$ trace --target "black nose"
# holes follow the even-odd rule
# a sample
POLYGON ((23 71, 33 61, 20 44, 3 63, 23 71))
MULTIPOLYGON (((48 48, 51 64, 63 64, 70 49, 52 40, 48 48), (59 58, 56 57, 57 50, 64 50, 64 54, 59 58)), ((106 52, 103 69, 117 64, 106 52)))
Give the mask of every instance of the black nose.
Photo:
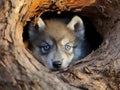
POLYGON ((62 64, 62 62, 60 61, 54 61, 53 63, 53 67, 58 68, 60 68, 62 64))

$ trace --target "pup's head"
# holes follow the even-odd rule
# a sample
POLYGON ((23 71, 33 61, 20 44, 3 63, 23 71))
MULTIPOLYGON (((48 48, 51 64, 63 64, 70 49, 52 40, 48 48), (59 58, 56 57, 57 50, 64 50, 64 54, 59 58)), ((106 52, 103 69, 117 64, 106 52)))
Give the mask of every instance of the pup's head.
MULTIPOLYGON (((56 20, 46 20, 44 23, 41 18, 40 18, 35 26, 31 25, 29 28, 29 36, 30 48, 32 51, 35 57, 42 63, 49 68, 53 70, 57 70, 62 69, 66 67, 70 64, 74 57, 80 57, 78 56, 74 56, 75 53, 73 52, 77 52, 74 50, 77 50, 76 40, 79 38, 83 39, 84 35, 84 28, 83 23, 80 17, 76 16, 74 17, 73 17, 71 21, 66 26, 65 24, 60 22, 56 20)), ((78 52, 79 54, 79 51, 78 52)))

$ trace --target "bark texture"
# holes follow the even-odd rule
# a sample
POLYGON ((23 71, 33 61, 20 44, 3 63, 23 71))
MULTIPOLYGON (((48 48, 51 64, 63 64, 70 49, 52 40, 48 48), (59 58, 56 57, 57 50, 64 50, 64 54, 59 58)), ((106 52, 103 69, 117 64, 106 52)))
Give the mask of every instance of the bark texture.
POLYGON ((120 35, 120 1, 118 0, 0 0, 0 90, 120 90, 120 35), (88 17, 92 20, 98 31, 99 31, 103 38, 103 42, 97 50, 92 52, 91 54, 77 63, 73 65, 72 65, 66 70, 58 72, 52 72, 50 71, 36 60, 35 59, 29 51, 25 49, 25 47, 23 43, 23 39, 22 35, 23 33, 23 29, 26 23, 26 22, 30 20, 30 18, 35 18, 48 11, 54 11, 59 13, 63 11, 79 12, 83 15, 88 17))

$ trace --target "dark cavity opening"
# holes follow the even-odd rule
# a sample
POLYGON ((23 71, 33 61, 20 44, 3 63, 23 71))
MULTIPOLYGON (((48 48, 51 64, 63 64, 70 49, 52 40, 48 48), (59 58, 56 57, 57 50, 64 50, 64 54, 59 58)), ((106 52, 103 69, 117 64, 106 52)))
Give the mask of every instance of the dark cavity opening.
MULTIPOLYGON (((56 12, 46 12, 42 14, 41 17, 43 20, 46 19, 60 19, 58 20, 62 21, 67 24, 71 19, 73 16, 77 15, 81 17, 84 23, 86 31, 85 29, 85 37, 90 44, 91 44, 92 50, 96 50, 96 49, 100 47, 98 46, 102 43, 103 39, 102 36, 98 33, 94 25, 94 24, 91 19, 86 16, 81 16, 83 15, 79 13, 67 12, 62 12, 59 14, 56 12)), ((29 40, 28 29, 29 25, 29 21, 24 28, 23 37, 23 41, 25 42, 29 40)))

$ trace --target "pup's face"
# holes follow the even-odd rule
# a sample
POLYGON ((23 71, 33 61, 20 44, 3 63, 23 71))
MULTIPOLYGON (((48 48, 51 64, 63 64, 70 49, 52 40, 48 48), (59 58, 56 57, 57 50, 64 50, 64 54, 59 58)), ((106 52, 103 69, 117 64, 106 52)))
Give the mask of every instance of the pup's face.
POLYGON ((48 20, 50 21, 45 21, 45 26, 41 28, 43 29, 41 30, 38 29, 42 29, 38 27, 40 26, 33 27, 35 28, 30 28, 29 34, 30 38, 29 43, 30 41, 30 47, 35 57, 42 63, 49 68, 53 70, 59 70, 67 67, 71 62, 74 57, 74 50, 76 47, 75 42, 77 37, 76 36, 74 32, 67 27, 68 26, 60 22, 53 20, 48 20))

